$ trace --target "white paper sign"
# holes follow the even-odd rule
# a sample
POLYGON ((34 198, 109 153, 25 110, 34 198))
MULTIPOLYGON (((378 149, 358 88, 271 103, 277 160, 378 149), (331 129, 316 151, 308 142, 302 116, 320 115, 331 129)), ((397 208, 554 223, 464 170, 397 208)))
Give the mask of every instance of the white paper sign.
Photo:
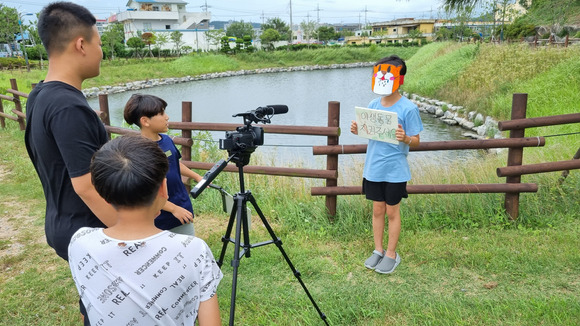
POLYGON ((393 112, 359 107, 355 107, 356 121, 358 128, 358 135, 362 137, 394 144, 399 144, 399 142, 396 138, 396 130, 398 126, 398 121, 397 114, 393 112))

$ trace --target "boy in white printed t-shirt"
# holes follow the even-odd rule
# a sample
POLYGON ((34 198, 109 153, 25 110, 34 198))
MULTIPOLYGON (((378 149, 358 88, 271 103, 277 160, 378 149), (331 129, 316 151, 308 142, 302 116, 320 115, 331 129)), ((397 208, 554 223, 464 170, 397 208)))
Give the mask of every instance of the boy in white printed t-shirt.
POLYGON ((73 235, 68 250, 70 267, 77 289, 86 308, 91 325, 194 325, 196 318, 200 326, 221 325, 216 289, 223 276, 207 244, 197 237, 163 231, 155 227, 154 220, 167 200, 167 186, 165 176, 168 169, 167 157, 154 141, 138 136, 123 136, 106 143, 93 157, 91 164, 92 181, 97 191, 117 211, 117 223, 109 228, 81 228, 73 235))

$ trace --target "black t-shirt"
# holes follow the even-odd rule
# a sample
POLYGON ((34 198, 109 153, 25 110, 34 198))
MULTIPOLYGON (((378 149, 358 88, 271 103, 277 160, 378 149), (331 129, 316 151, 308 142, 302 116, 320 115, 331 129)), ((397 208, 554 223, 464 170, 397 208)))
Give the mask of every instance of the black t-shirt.
POLYGON ((94 110, 90 108, 83 93, 70 85, 56 81, 46 83, 40 82, 29 95, 26 107, 27 125, 25 135, 26 148, 41 181, 46 199, 45 231, 48 243, 62 259, 68 260, 68 245, 73 234, 81 227, 105 227, 76 193, 73 188, 71 178, 82 176, 89 172, 89 166, 93 154, 108 140, 106 130, 94 110))

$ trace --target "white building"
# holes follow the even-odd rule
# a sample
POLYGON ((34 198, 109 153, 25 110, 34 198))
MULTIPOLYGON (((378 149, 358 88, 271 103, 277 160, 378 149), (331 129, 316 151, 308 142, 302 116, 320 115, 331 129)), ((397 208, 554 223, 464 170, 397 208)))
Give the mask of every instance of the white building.
MULTIPOLYGON (((176 31, 180 31, 183 35, 182 40, 187 46, 191 46, 194 50, 207 50, 208 46, 206 41, 204 32, 208 30, 211 12, 187 12, 186 9, 187 2, 180 0, 129 0, 126 5, 128 10, 116 14, 109 19, 110 22, 118 22, 124 24, 125 39, 137 36, 137 32, 170 33, 176 31)), ((165 44, 164 48, 173 48, 173 43, 165 44)))

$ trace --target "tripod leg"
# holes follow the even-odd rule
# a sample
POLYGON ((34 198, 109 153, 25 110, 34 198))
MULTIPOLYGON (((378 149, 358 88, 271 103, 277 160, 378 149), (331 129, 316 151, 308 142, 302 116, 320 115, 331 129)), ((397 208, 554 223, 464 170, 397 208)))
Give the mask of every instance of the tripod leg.
POLYGON ((221 267, 223 263, 223 261, 227 247, 228 244, 231 240, 230 235, 231 237, 231 232, 233 227, 233 223, 235 219, 236 214, 236 210, 232 209, 229 220, 225 235, 222 238, 223 245, 222 248, 219 258, 217 262, 218 266, 221 267))
POLYGON ((237 213, 236 224, 234 254, 231 264, 233 268, 233 274, 231 295, 230 314, 229 325, 234 326, 235 306, 236 295, 237 285, 237 281, 238 269, 241 257, 240 256, 240 245, 243 222, 244 218, 243 217, 246 205, 245 204, 246 198, 238 194, 234 197, 237 204, 237 213))
POLYGON ((251 255, 251 244, 249 236, 248 218, 247 209, 247 195, 243 193, 242 198, 242 202, 241 213, 237 216, 241 216, 242 226, 242 230, 244 238, 244 244, 243 242, 244 252, 245 256, 249 258, 251 255))
POLYGON ((282 241, 275 234, 273 230, 267 221, 261 210, 258 206, 256 201, 252 194, 248 190, 247 195, 248 199, 251 203, 255 209, 271 237, 274 242, 278 248, 295 276, 304 290, 314 307, 317 311, 320 317, 326 325, 329 325, 327 321, 326 316, 320 309, 311 295, 303 281, 302 282, 300 271, 296 270, 290 259, 287 255, 282 246, 282 241))

